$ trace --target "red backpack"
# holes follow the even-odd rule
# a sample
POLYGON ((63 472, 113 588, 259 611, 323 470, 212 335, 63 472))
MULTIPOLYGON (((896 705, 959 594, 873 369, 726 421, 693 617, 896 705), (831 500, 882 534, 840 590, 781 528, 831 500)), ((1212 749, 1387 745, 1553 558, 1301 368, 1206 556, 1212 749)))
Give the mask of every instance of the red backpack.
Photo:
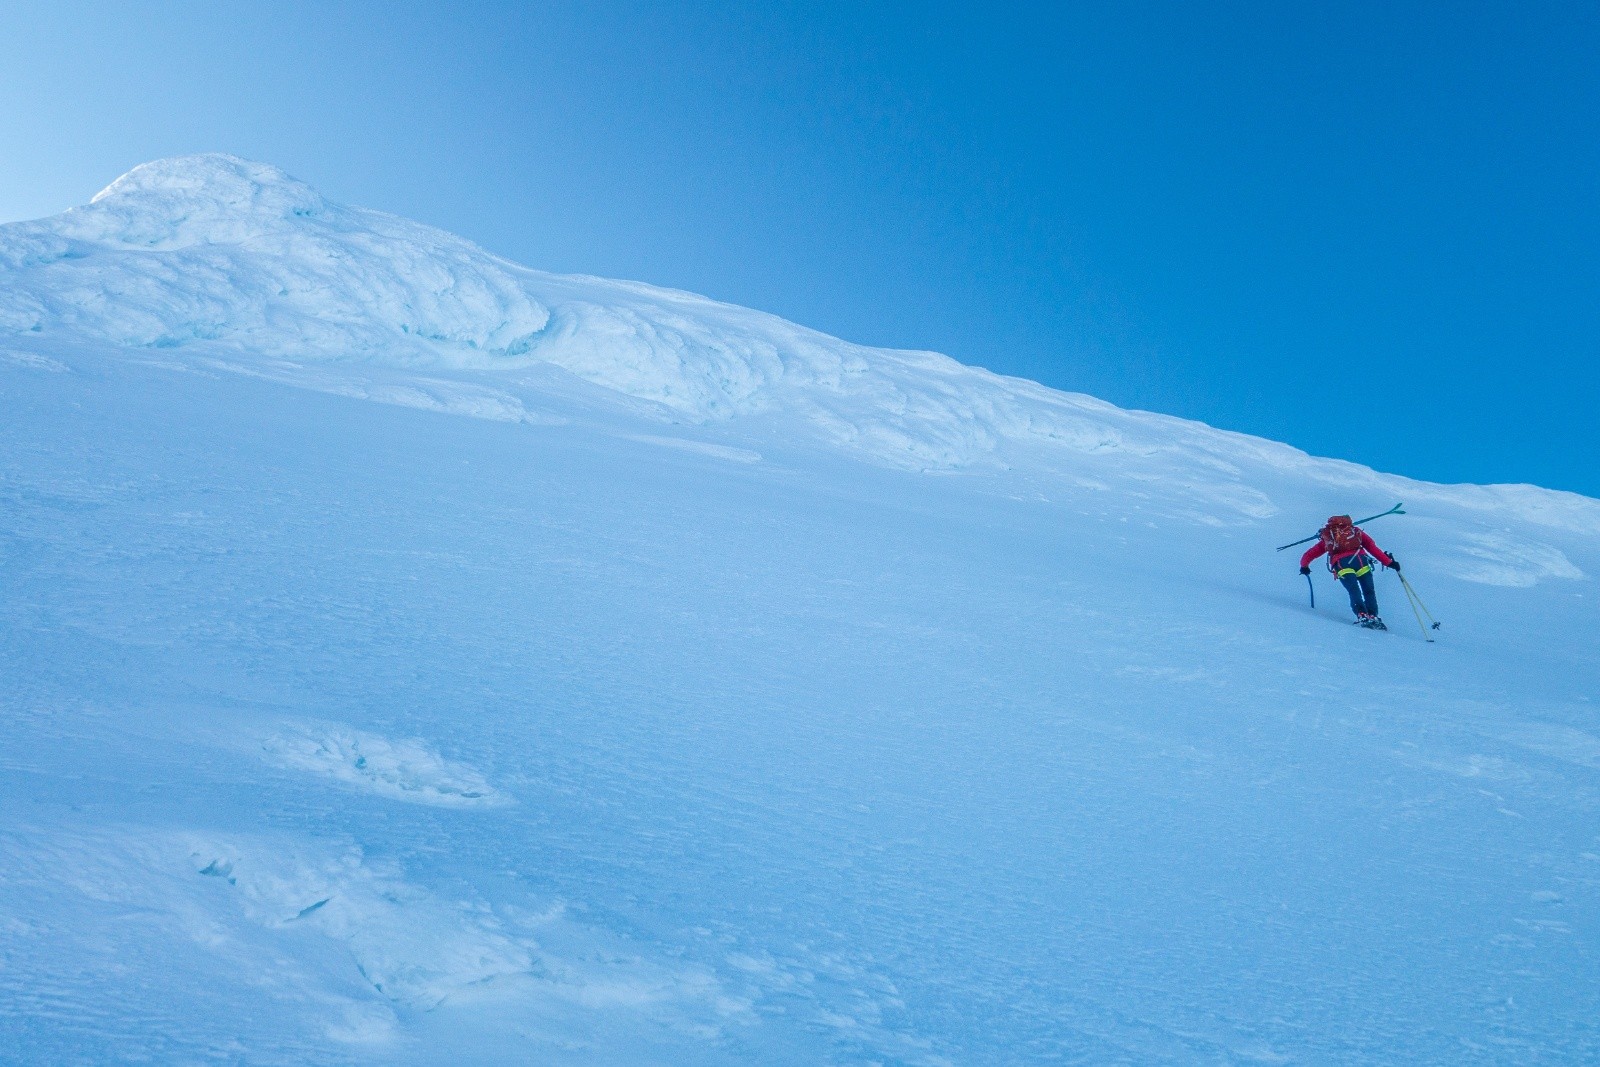
POLYGON ((1326 548, 1330 561, 1353 553, 1363 548, 1359 531, 1348 515, 1331 516, 1320 532, 1321 539, 1326 548))

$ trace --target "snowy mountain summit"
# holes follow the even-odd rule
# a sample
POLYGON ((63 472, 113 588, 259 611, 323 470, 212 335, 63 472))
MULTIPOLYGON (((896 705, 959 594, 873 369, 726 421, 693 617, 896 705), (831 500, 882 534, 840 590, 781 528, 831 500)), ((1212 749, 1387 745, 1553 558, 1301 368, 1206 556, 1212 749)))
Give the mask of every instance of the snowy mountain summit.
POLYGON ((6 267, 24 272, 29 284, 8 293, 1 322, 15 330, 59 327, 124 346, 178 348, 209 342, 251 352, 321 359, 373 359, 401 366, 433 362, 488 365, 524 352, 550 319, 547 310, 528 295, 511 269, 462 240, 379 214, 335 206, 278 169, 228 156, 208 155, 159 161, 138 167, 100 192, 90 204, 45 221, 7 228, 6 267))
POLYGON ((1600 501, 1530 486, 1437 486, 986 372, 935 354, 865 348, 759 313, 648 285, 535 272, 423 224, 331 202, 274 167, 211 154, 136 167, 82 208, 0 229, 0 1021, 0 1061, 23 1063, 545 1064, 1582 1063, 1600 1062, 1600 718, 1595 575, 1600 573, 1600 501), (1356 627, 1336 581, 1273 547, 1312 533, 1329 513, 1377 514, 1399 501, 1405 511, 1368 524, 1442 626, 1433 630, 1392 573, 1376 575, 1387 633, 1356 627))

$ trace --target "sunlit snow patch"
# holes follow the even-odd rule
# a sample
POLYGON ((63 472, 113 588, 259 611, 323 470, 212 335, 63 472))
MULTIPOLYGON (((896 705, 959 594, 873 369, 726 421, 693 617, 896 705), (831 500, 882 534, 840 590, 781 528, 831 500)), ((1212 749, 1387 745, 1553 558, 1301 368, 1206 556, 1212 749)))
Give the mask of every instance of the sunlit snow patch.
POLYGON ((0 362, 53 373, 66 373, 70 371, 69 367, 59 361, 44 356, 15 349, 0 348, 0 362))
POLYGON ((1551 546, 1501 534, 1470 534, 1465 536, 1460 551, 1466 558, 1455 572, 1459 578, 1480 584, 1505 587, 1528 587, 1550 578, 1581 580, 1587 576, 1559 550, 1551 546))
POLYGON ((1546 756, 1580 766, 1600 770, 1600 738, 1573 727, 1550 723, 1527 722, 1503 733, 1504 739, 1519 746, 1546 756))

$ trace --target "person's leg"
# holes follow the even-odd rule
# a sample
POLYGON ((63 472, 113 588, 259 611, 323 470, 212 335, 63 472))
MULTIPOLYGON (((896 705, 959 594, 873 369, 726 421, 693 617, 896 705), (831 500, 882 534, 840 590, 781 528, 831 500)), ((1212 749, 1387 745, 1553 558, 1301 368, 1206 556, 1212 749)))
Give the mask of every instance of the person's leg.
MULTIPOLYGON (((1351 604, 1352 612, 1358 616, 1364 614, 1367 610, 1365 605, 1364 592, 1358 579, 1353 576, 1346 576, 1339 579, 1347 591, 1351 604)), ((1370 582, 1370 575, 1367 580, 1370 582)))
POLYGON ((1364 602, 1363 610, 1368 614, 1374 616, 1379 616, 1378 604, 1375 591, 1374 574, 1370 571, 1359 578, 1359 583, 1364 602))

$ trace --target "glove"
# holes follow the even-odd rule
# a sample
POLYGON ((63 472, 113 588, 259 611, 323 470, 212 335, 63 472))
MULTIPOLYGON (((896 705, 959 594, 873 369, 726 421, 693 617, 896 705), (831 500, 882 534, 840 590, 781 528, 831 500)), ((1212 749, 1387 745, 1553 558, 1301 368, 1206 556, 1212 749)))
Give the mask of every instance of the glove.
POLYGON ((1302 565, 1299 572, 1300 574, 1309 576, 1310 572, 1310 567, 1307 565, 1302 565))
POLYGON ((1389 567, 1397 573, 1401 572, 1401 565, 1397 558, 1391 556, 1389 567))

